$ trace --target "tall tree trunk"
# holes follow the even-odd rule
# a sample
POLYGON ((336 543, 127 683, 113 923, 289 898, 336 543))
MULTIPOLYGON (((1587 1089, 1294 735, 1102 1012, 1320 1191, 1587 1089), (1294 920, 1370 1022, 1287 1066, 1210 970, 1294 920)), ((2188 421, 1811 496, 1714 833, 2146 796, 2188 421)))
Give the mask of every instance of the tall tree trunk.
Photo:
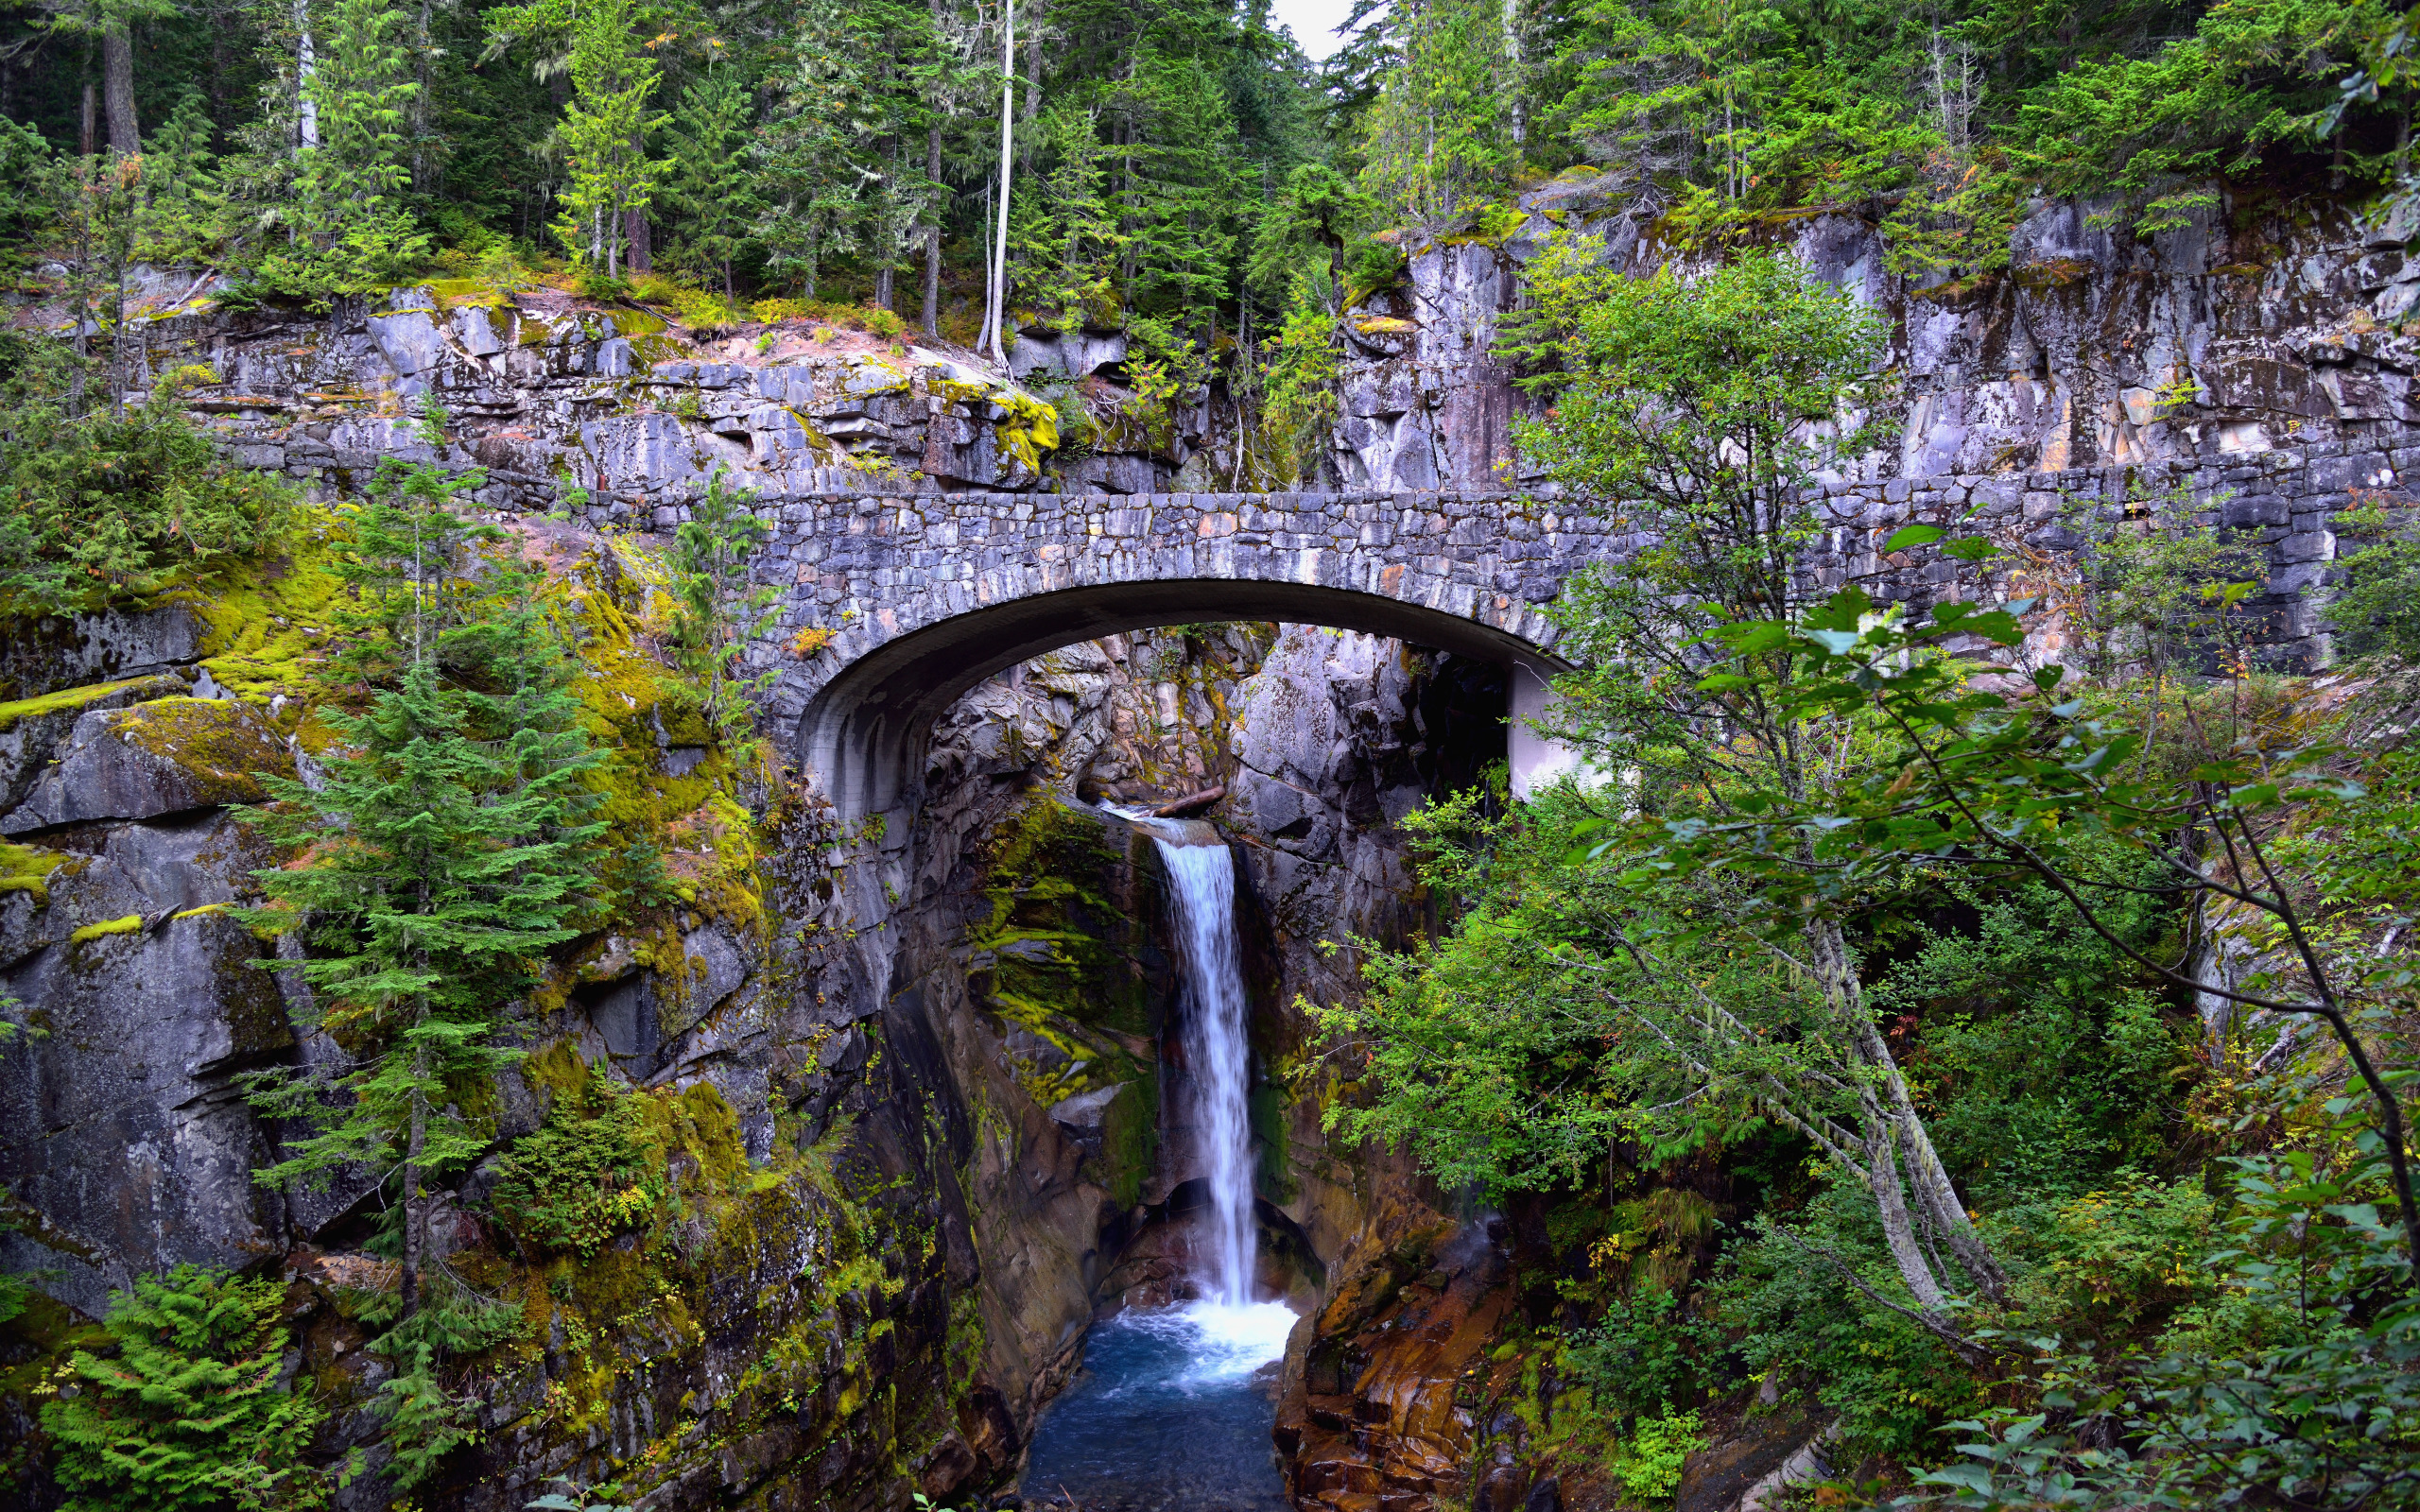
POLYGON ((105 103, 110 149, 115 154, 131 155, 142 151, 134 97, 134 67, 130 23, 120 20, 106 24, 103 32, 105 103))
POLYGON ((632 274, 647 273, 652 270, 650 228, 645 208, 632 208, 626 212, 623 218, 624 232, 628 247, 627 266, 632 274))
POLYGON ((876 216, 877 259, 873 302, 878 309, 894 310, 894 273, 899 250, 889 216, 896 211, 901 162, 898 140, 894 137, 885 145, 886 169, 880 182, 877 203, 885 208, 876 216))
POLYGON ((996 237, 993 250, 993 277, 992 310, 989 323, 994 357, 1005 368, 1008 361, 1004 334, 1006 240, 1011 198, 1013 136, 1012 101, 1014 81, 1012 72, 1015 19, 1014 0, 1004 0, 1005 23, 1002 65, 1001 133, 996 237))
MULTIPOLYGON (((1905 1193, 1897 1160, 1870 1163, 1871 1181, 1888 1230, 1893 1223, 1909 1224, 1906 1192, 1915 1196, 1914 1217, 1949 1247, 1977 1288, 1996 1304, 2005 1298, 2006 1275, 1975 1229, 1926 1129, 1893 1053, 1863 1003, 1855 965, 1837 922, 1823 920, 1806 927, 1810 958, 1835 1018, 1850 1037, 1857 1058, 1873 1074, 1860 1091, 1869 1144, 1883 1138, 1907 1164, 1905 1193)), ((1910 1254, 1933 1290, 1939 1292, 1949 1278, 1934 1280, 1910 1228, 1906 1255, 1899 1235, 1892 1236, 1893 1250, 1912 1291, 1918 1291, 1918 1275, 1908 1270, 1910 1254)))
MULTIPOLYGON (((939 339, 938 321, 941 277, 942 214, 946 201, 946 191, 936 187, 929 221, 925 230, 925 266, 922 329, 928 339, 939 339)), ((927 127, 926 177, 937 187, 941 184, 941 128, 937 118, 927 127)))
POLYGON ((1510 105, 1510 125, 1512 140, 1517 154, 1526 143, 1525 86, 1518 0, 1501 0, 1501 17, 1502 38, 1508 64, 1507 94, 1510 105))
POLYGON ((1020 173, 1031 173, 1037 135, 1034 129, 1039 112, 1046 0, 1034 0, 1028 8, 1028 37, 1025 63, 1025 94, 1021 113, 1025 133, 1019 145, 1018 168, 1020 173))
POLYGON ((227 44, 232 30, 237 23, 237 17, 231 8, 219 8, 213 13, 208 61, 208 82, 207 94, 212 123, 211 145, 214 151, 219 150, 224 132, 222 125, 229 117, 226 99, 227 44))
POLYGON ((123 420, 124 406, 128 263, 125 256, 113 253, 112 258, 113 277, 112 319, 110 335, 111 350, 110 361, 111 403, 113 418, 123 420))
POLYGON ((992 248, 993 227, 992 208, 994 189, 994 176, 987 170, 984 180, 984 189, 979 224, 984 282, 983 313, 976 345, 978 353, 990 346, 992 339, 994 301, 993 294, 994 262, 992 248))
POLYGON ((432 61, 435 55, 431 30, 431 0, 421 0, 416 15, 413 75, 417 88, 408 106, 410 187, 418 194, 432 194, 437 190, 436 166, 430 148, 429 110, 434 92, 432 61))
POLYGON ((90 77, 88 58, 86 79, 83 81, 78 151, 80 156, 90 157, 96 151, 96 104, 95 84, 90 77))
POLYGON ((320 144, 318 104, 310 92, 316 68, 316 55, 307 0, 295 0, 293 13, 298 31, 297 55, 297 150, 315 149, 320 144))
POLYGON ((1908 1211, 1894 1153, 1892 1125, 1869 1094, 1861 1099, 1865 1105, 1866 1157, 1870 1190, 1876 1198, 1886 1243, 1903 1280, 1921 1310, 1940 1314, 1948 1298, 1924 1252, 1908 1211))
MULTIPOLYGON (((422 1299, 420 1282, 423 1262, 424 1206, 421 1192, 421 1162, 425 1144, 426 1112, 424 1097, 416 1089, 411 1099, 406 1159, 402 1172, 404 1190, 404 1224, 400 1283, 402 1316, 407 1320, 417 1313, 422 1299)), ((415 1050, 414 1078, 425 1075, 425 1052, 415 1050)))

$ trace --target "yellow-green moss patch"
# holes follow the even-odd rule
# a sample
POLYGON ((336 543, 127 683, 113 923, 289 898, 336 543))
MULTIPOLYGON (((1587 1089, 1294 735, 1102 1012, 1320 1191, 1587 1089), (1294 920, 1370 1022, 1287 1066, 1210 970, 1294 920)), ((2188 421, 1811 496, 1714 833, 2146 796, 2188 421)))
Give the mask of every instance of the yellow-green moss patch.
POLYGON ((110 730, 119 740, 171 764, 200 781, 195 799, 215 802, 252 802, 267 797, 258 776, 266 772, 291 773, 291 764, 283 747, 248 710, 233 701, 177 696, 146 702, 110 715, 110 730))
POLYGON ((20 720, 50 713, 80 709, 104 697, 151 679, 132 679, 113 682, 60 690, 30 698, 0 703, 0 734, 12 730, 20 720))
POLYGON ((135 933, 141 929, 143 920, 140 915, 130 915, 119 919, 87 925, 73 932, 70 937, 71 944, 80 944, 108 936, 135 933))
POLYGON ((62 867, 72 875, 89 864, 89 858, 11 842, 0 842, 0 893, 18 891, 30 893, 38 902, 48 902, 47 882, 62 867))

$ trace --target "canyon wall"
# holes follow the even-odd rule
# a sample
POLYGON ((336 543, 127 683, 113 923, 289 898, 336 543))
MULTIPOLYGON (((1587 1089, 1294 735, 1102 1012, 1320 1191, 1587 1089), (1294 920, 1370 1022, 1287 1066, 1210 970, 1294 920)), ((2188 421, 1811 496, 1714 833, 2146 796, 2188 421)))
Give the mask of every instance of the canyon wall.
MULTIPOLYGON (((685 892, 576 944, 510 1031, 529 1059, 495 1086, 496 1138, 527 1137, 606 1068, 666 1141, 684 1211, 646 1242, 628 1232, 586 1264, 545 1260, 523 1336, 447 1379, 477 1400, 480 1434, 424 1501, 482 1512, 522 1505, 549 1473, 623 1482, 658 1507, 885 1507, 997 1485, 1099 1305, 1171 1284, 1150 1244, 1187 1170, 1160 1138, 1158 1073, 1171 982, 1152 848, 1100 803, 1155 801, 1216 786, 1249 884, 1261 1182, 1277 1283, 1310 1310, 1288 1359, 1279 1438, 1305 1506, 1549 1505, 1515 1421, 1489 1410, 1484 1355, 1512 1309, 1522 1215, 1471 1212, 1383 1152, 1340 1147, 1322 1124, 1352 1078, 1300 1009, 1356 990, 1358 939, 1392 942, 1431 922, 1392 823, 1429 794, 1470 786, 1503 751, 1504 677, 1484 664, 1308 626, 1198 627, 1082 642, 982 682, 939 722, 911 826, 849 826, 798 776, 757 786, 717 758, 665 660, 648 553, 718 463, 769 493, 865 502, 973 490, 1106 490, 1176 510, 1237 483, 1216 404, 1154 435, 1059 456, 1052 385, 1115 370, 1115 333, 1020 343, 1018 385, 947 354, 853 337, 700 335, 555 297, 416 289, 309 322, 198 309, 164 280, 141 367, 175 380, 245 462, 280 470, 323 499, 361 490, 384 455, 490 470, 475 503, 512 525, 582 604, 590 713, 685 892), (454 412, 441 442, 418 435, 401 405, 425 391, 454 412)), ((31 1384, 130 1279, 191 1260, 288 1279, 294 1363, 340 1405, 315 1454, 372 1445, 372 1471, 339 1504, 381 1504, 362 1296, 383 1285, 370 1183, 281 1194, 251 1179, 278 1141, 241 1097, 244 1072, 338 1054, 308 1025, 298 977, 253 965, 267 947, 230 911, 272 855, 233 816, 268 773, 311 775, 313 660, 327 648, 325 565, 298 558, 197 596, 8 628, 0 651, 0 995, 28 1033, 0 1047, 0 1263, 36 1273, 48 1299, 7 1341, 0 1437, 33 1442, 31 1384)), ((2279 666, 2323 662, 2336 515, 2420 464, 2407 396, 2420 355, 2399 329, 2420 291, 2401 233, 2323 205, 2230 201, 2188 232, 2120 245, 2064 206, 2030 217, 2006 275, 1927 290, 1891 276, 1870 227, 1838 216, 1775 226, 1772 235, 1891 317, 1904 439, 1831 486, 1816 573, 1922 604, 1948 576, 1929 554, 1878 555, 1899 524, 1965 520, 2016 546, 2061 551, 2088 513, 2174 496, 2267 549, 2264 648, 2279 666)), ((1492 337, 1549 226, 1594 227, 1630 266, 1668 256, 1615 179, 1578 175, 1533 191, 1514 236, 1412 247, 1404 282, 1353 313, 1335 463, 1357 506, 1508 508, 1511 426, 1523 404, 1492 337)), ((444 1258, 476 1284, 516 1274, 487 1211, 493 1165, 469 1172, 440 1215, 444 1258)), ((1603 519, 1547 496, 1534 506, 1538 555, 1616 555, 1629 544, 1603 519)), ((52 1507, 60 1493, 21 1457, 9 1503, 52 1507)))

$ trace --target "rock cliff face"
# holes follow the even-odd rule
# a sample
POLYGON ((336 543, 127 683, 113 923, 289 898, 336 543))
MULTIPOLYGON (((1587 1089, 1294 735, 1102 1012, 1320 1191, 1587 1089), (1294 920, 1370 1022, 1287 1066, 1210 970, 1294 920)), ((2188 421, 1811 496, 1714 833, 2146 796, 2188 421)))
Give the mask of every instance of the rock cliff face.
MULTIPOLYGON (((191 281, 173 269, 141 272, 140 340, 131 373, 143 390, 169 376, 183 404, 220 426, 237 461, 290 475, 325 496, 361 489, 383 456, 486 468, 488 484, 475 497, 486 507, 545 511, 584 500, 598 519, 648 529, 725 468, 735 485, 774 492, 1052 489, 1059 411, 966 355, 801 321, 690 329, 637 304, 589 302, 544 286, 497 291, 458 281, 406 287, 376 299, 340 301, 323 320, 218 309, 216 280, 191 281), (424 400, 448 410, 447 441, 432 445, 411 417, 424 400)), ((1118 430, 1087 427, 1096 470, 1116 462, 1118 430)))
MULTIPOLYGON (((513 1014, 509 1037, 531 1056, 496 1086, 495 1136, 508 1148, 607 1071, 665 1131, 687 1216, 645 1244, 633 1233, 579 1265, 506 1243, 492 1207, 493 1161, 471 1173, 437 1216, 438 1248, 467 1280, 530 1297, 535 1332, 455 1365, 446 1384, 478 1399, 482 1443, 458 1452, 422 1503, 479 1512, 520 1506, 547 1474, 622 1480, 663 1507, 887 1507, 994 1483, 1014 1466, 1034 1410, 1063 1381, 1119 1258, 1164 1226, 1186 1157, 1159 1139, 1158 1067, 1173 988, 1154 848, 1098 801, 1156 800, 1222 783, 1230 796, 1213 810, 1244 848, 1255 947, 1255 1107, 1277 1281, 1309 1300, 1391 1172, 1322 1143, 1317 1104, 1288 1090, 1312 1039, 1292 1003, 1333 991, 1351 968, 1320 953, 1323 938, 1401 934, 1408 881, 1388 823, 1436 783, 1467 781, 1501 746, 1501 687, 1490 672, 1310 627, 1215 627, 1080 644, 979 685, 936 731, 926 805, 910 835, 843 834, 806 795, 735 787, 649 646, 646 538, 596 539, 549 525, 539 543, 593 617, 581 656, 612 728, 614 781, 659 814, 680 901, 578 943, 545 999, 513 1014)), ((0 1052, 0 1175, 19 1227, 0 1237, 9 1267, 42 1271, 52 1305, 8 1347, 10 1366, 37 1361, 132 1278, 190 1260, 286 1278, 299 1363, 341 1409, 314 1452, 330 1460, 359 1444, 383 1464, 378 1423, 360 1410, 386 1372, 353 1316, 389 1269, 360 1248, 376 1216, 365 1183, 280 1194, 251 1180, 278 1142, 240 1095, 244 1071, 342 1054, 304 1023, 300 981, 255 966, 262 943, 226 910, 251 897, 250 872, 276 862, 233 817, 268 772, 309 774, 320 739, 302 696, 313 569, 288 562, 253 588, 46 629, 42 655, 12 638, 0 766, 0 994, 37 1037, 0 1052)), ((10 1491, 11 1505, 56 1504, 38 1473, 10 1491)), ((384 1504, 376 1473, 342 1496, 346 1507, 384 1504)), ((14 1435, 32 1432, 29 1399, 0 1401, 14 1435)))
MULTIPOLYGON (((2093 228, 2091 204, 2043 203, 2015 228, 2009 269, 1996 275, 1931 284, 1893 273, 1877 229, 1854 217, 1831 214, 1774 224, 1768 237, 1890 320, 1889 371, 1898 380, 1900 437, 1894 448, 1866 459, 1865 477, 1912 479, 2207 460, 2290 447, 2361 440, 2420 421, 2411 389, 2420 367, 2420 330, 2405 334, 2420 292, 2420 264, 2404 249, 2420 225, 2368 220, 2333 200, 2225 191, 2187 227, 2140 242, 2093 228)), ((1409 246, 1405 277, 1344 317, 1348 354, 1334 456, 1346 487, 1382 489, 1500 487, 1510 466, 1509 418, 1522 407, 1509 369, 1491 355, 1500 317, 1518 304, 1521 272, 1558 227, 1602 237, 1604 258, 1637 273, 1695 257, 1671 247, 1625 176, 1580 169, 1520 197, 1531 218, 1500 242, 1457 236, 1409 246)))

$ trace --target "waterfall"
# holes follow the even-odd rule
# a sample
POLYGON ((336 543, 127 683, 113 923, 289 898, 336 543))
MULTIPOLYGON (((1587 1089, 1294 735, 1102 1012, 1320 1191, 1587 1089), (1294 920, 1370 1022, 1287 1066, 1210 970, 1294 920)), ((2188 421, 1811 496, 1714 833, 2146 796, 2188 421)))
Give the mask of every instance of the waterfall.
POLYGON ((1182 1030, 1193 1096, 1190 1111, 1210 1195, 1208 1299, 1232 1308, 1251 1305, 1256 1246, 1253 1207, 1253 1168, 1246 1093, 1248 1076, 1247 1002, 1235 914, 1235 878, 1232 852, 1213 826, 1199 821, 1149 823, 1169 880, 1188 1009, 1182 1030))
POLYGON ((1067 1497, 1082 1506, 1111 1512, 1184 1508, 1187 1512, 1284 1512, 1293 1504, 1270 1452, 1275 1406, 1270 1384, 1298 1318, 1283 1300, 1253 1300, 1256 1240, 1252 1144, 1247 1111, 1247 1003, 1236 916, 1236 884, 1231 851, 1214 826, 1112 808, 1153 837, 1164 862, 1184 982, 1180 1029, 1187 1074, 1172 1111, 1189 1128, 1210 1199, 1206 1223, 1188 1237, 1201 1296, 1167 1307, 1130 1307, 1094 1327, 1086 1341, 1082 1372, 1038 1420, 1019 1481, 1029 1506, 1067 1497))

